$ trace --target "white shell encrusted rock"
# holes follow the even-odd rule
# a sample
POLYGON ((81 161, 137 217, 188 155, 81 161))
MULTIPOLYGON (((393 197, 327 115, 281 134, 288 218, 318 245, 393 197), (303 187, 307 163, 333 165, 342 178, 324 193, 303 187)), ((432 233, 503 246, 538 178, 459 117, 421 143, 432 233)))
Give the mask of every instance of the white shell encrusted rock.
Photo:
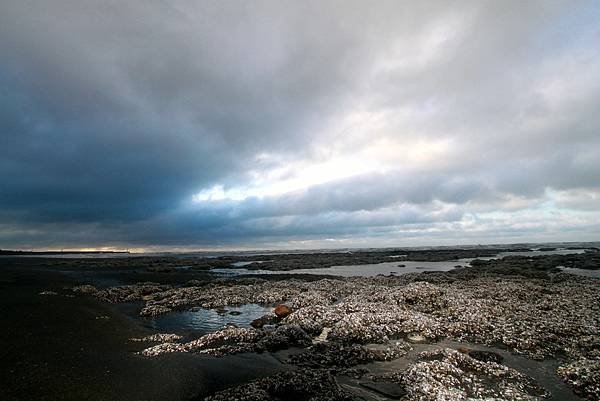
MULTIPOLYGON (((193 307, 212 308, 253 303, 268 305, 284 303, 293 309, 293 313, 281 320, 271 332, 246 328, 228 328, 185 344, 165 342, 142 351, 143 355, 152 356, 167 352, 193 352, 219 355, 256 350, 267 335, 285 345, 284 332, 276 333, 282 327, 295 326, 315 343, 365 344, 374 343, 388 344, 395 339, 404 338, 416 342, 434 342, 442 338, 491 345, 501 345, 511 351, 535 359, 553 358, 560 354, 566 360, 558 372, 564 380, 583 394, 596 394, 599 379, 594 370, 600 357, 600 280, 563 274, 543 278, 514 275, 459 271, 454 273, 409 274, 392 277, 360 277, 340 279, 324 279, 310 282, 294 279, 271 281, 252 279, 240 283, 230 282, 198 287, 183 287, 177 288, 150 283, 99 290, 94 295, 114 302, 147 299, 142 315, 155 315, 193 307)), ((441 399, 459 399, 461 382, 452 379, 456 363, 466 363, 460 356, 444 353, 441 357, 444 361, 423 361, 419 368, 430 375, 431 381, 414 378, 424 393, 427 386, 449 386, 441 399)), ((505 393, 495 391, 508 399, 533 399, 518 388, 507 385, 505 393)), ((488 393, 477 384, 468 389, 482 396, 488 393)))

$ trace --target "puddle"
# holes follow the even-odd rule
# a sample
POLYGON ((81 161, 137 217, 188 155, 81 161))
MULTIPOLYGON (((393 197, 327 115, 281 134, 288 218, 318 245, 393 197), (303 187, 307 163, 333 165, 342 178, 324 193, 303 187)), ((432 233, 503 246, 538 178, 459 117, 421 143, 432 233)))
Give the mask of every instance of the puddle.
POLYGON ((143 325, 159 332, 178 333, 191 331, 200 334, 204 334, 222 329, 226 325, 232 323, 240 327, 250 327, 250 322, 271 312, 273 307, 267 307, 255 304, 247 304, 242 306, 232 307, 227 307, 223 310, 219 311, 212 309, 195 308, 187 311, 177 311, 152 318, 142 318, 143 325))

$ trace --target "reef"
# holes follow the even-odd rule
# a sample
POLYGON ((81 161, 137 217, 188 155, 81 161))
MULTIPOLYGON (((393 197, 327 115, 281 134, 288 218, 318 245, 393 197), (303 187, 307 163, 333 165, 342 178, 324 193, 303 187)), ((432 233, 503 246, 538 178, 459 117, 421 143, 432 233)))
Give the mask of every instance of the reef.
POLYGON ((210 400, 231 399, 356 399, 358 389, 337 383, 340 375, 361 379, 363 388, 407 394, 408 400, 460 400, 464 399, 537 400, 546 396, 546 391, 531 378, 503 364, 502 356, 494 352, 468 349, 456 350, 442 348, 418 354, 417 359, 400 370, 376 374, 365 368, 376 362, 391 361, 404 357, 416 344, 433 344, 445 340, 486 345, 536 360, 557 359, 562 362, 556 373, 579 394, 593 400, 598 399, 600 348, 600 280, 562 273, 543 267, 559 262, 552 256, 549 262, 533 262, 532 268, 516 267, 513 259, 478 263, 471 267, 444 272, 336 279, 325 278, 311 281, 287 277, 275 280, 244 278, 216 281, 208 284, 179 286, 145 283, 103 289, 75 288, 76 292, 93 295, 108 302, 144 301, 141 316, 152 316, 196 307, 216 309, 252 303, 273 306, 274 312, 254 321, 252 327, 229 326, 191 341, 165 341, 141 351, 142 355, 150 357, 172 352, 184 352, 217 356, 251 352, 275 352, 291 348, 298 350, 284 361, 294 370, 246 384, 214 395, 210 400))
POLYGON ((590 400, 600 400, 600 360, 594 360, 583 358, 578 360, 561 366, 557 369, 558 375, 572 387, 576 393, 590 400))
POLYGON ((531 378, 515 370, 494 362, 484 362, 476 359, 452 349, 436 349, 438 350, 420 353, 418 362, 411 365, 404 371, 371 376, 372 381, 387 381, 401 385, 407 391, 408 399, 422 401, 453 400, 505 400, 509 401, 524 400, 539 400, 547 396, 547 392, 542 388, 531 378))
POLYGON ((209 401, 228 401, 232 400, 245 401, 286 400, 329 401, 350 401, 354 400, 351 394, 345 391, 337 384, 333 375, 325 370, 302 369, 295 371, 283 372, 267 378, 254 381, 250 383, 220 392, 205 399, 209 401))

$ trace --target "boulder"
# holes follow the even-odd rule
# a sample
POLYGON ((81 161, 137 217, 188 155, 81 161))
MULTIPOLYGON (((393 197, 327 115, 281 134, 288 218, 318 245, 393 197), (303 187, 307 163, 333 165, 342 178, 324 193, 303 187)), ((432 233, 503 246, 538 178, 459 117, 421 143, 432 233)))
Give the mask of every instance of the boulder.
POLYGON ((284 304, 279 304, 281 305, 276 306, 273 312, 274 312, 276 316, 280 318, 284 318, 291 314, 292 313, 292 309, 284 304))

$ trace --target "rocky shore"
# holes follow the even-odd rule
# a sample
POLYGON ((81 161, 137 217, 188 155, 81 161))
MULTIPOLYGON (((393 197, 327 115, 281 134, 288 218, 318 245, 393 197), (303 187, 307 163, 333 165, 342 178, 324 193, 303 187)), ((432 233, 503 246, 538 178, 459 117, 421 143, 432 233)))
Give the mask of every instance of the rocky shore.
MULTIPOLYGON (((223 269, 242 266, 249 270, 288 271, 298 269, 328 268, 334 266, 372 264, 388 262, 416 261, 421 262, 438 262, 465 259, 490 258, 503 253, 530 252, 533 248, 524 246, 507 246, 505 247, 478 247, 427 249, 400 248, 380 250, 363 250, 320 252, 245 254, 211 257, 199 255, 164 256, 147 256, 130 254, 125 257, 87 258, 35 258, 38 262, 63 269, 89 270, 93 271, 122 269, 143 271, 153 273, 207 272, 213 269, 223 269)), ((600 251, 595 246, 572 247, 571 251, 586 251, 586 254, 554 255, 550 257, 516 256, 512 259, 506 258, 505 262, 519 268, 533 257, 537 260, 537 268, 545 270, 559 266, 597 269, 600 258, 600 251)), ((541 248, 537 251, 553 251, 557 248, 541 248)))
POLYGON ((248 327, 229 326, 193 340, 185 340, 173 335, 158 335, 148 340, 160 342, 139 352, 144 356, 152 357, 175 352, 220 356, 243 353, 277 352, 288 349, 297 350, 285 359, 285 363, 296 369, 221 392, 208 399, 215 400, 301 399, 328 400, 365 399, 365 394, 401 394, 409 400, 461 400, 465 399, 536 400, 546 397, 548 392, 527 375, 502 364, 502 357, 476 350, 440 348, 421 353, 400 370, 378 374, 370 369, 374 362, 400 360, 417 344, 435 344, 442 339, 491 346, 536 360, 560 360, 556 374, 579 395, 591 400, 600 398, 598 367, 600 356, 600 280, 557 272, 556 265, 597 267, 597 253, 578 255, 557 255, 535 258, 515 257, 474 263, 472 267, 443 272, 337 279, 304 280, 289 277, 267 280, 259 278, 222 279, 211 282, 189 282, 184 285, 144 283, 100 289, 90 286, 75 287, 75 292, 94 296, 109 302, 143 301, 141 316, 152 317, 175 311, 193 308, 218 308, 247 304, 271 305, 275 308, 273 313, 256 320, 248 327), (342 384, 341 376, 364 381, 360 389, 342 384))

